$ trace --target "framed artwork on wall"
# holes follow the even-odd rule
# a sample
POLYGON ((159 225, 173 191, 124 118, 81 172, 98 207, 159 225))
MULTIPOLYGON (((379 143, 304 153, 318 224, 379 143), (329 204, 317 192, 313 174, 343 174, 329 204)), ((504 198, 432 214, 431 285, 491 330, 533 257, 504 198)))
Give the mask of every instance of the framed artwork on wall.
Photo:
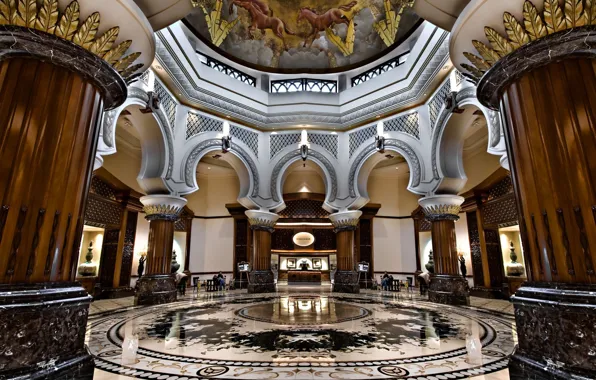
POLYGON ((313 268, 318 269, 322 268, 321 259, 317 258, 313 258, 312 260, 313 268))
POLYGON ((296 259, 294 258, 288 258, 287 261, 287 267, 290 269, 296 268, 296 259))

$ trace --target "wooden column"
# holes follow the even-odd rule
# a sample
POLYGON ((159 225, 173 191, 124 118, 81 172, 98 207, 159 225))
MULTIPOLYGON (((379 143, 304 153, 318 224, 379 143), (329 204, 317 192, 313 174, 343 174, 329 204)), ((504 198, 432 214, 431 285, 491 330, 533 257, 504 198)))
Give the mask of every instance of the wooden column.
POLYGON ((174 225, 186 203, 186 199, 169 195, 150 195, 140 198, 146 214, 146 219, 150 221, 150 228, 148 240, 147 259, 145 273, 137 282, 137 288, 135 296, 135 305, 150 305, 166 303, 176 301, 176 290, 175 275, 171 273, 171 264, 174 236, 174 225))
POLYGON ((251 210, 244 212, 248 218, 253 237, 253 244, 251 260, 251 271, 249 275, 248 293, 263 293, 276 291, 273 272, 271 270, 271 235, 275 229, 275 225, 280 216, 266 211, 251 210))
POLYGON ((358 274, 355 269, 354 250, 354 232, 357 228, 362 211, 345 211, 329 215, 329 219, 333 224, 337 242, 337 270, 334 275, 333 292, 355 293, 359 293, 360 289, 358 281, 358 274))
POLYGON ((454 195, 436 195, 420 199, 419 203, 431 224, 433 255, 435 270, 431 277, 429 289, 429 300, 433 302, 455 305, 469 305, 469 287, 466 279, 459 275, 459 267, 455 229, 455 221, 459 219, 459 214, 464 198, 454 195))

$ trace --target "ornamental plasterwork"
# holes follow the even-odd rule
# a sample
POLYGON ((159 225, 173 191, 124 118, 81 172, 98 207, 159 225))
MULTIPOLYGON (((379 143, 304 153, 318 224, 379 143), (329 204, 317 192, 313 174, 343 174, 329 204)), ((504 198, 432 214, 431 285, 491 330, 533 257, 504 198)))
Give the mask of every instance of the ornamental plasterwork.
POLYGON ((596 25, 596 0, 565 0, 563 7, 558 0, 544 0, 543 12, 539 11, 532 1, 526 0, 523 6, 523 20, 517 20, 510 12, 504 12, 503 21, 507 36, 503 35, 491 27, 485 26, 484 31, 490 46, 476 40, 471 41, 480 56, 467 52, 462 53, 472 65, 463 63, 462 67, 468 71, 468 75, 478 80, 497 62, 502 58, 512 53, 521 47, 550 34, 586 25, 596 25))
POLYGON ((248 221, 251 227, 261 227, 274 229, 275 226, 277 222, 277 220, 273 220, 264 218, 248 218, 248 221))
MULTIPOLYGON (((203 141, 193 148, 186 161, 184 168, 184 177, 186 185, 191 188, 194 186, 194 179, 196 175, 194 172, 200 158, 210 151, 215 150, 212 148, 221 148, 221 139, 209 139, 203 141)), ((251 174, 253 188, 252 197, 256 197, 259 192, 259 173, 255 163, 247 152, 237 144, 232 142, 230 152, 236 154, 247 166, 247 168, 251 174)))
MULTIPOLYGON (((413 149, 406 143, 402 141, 394 139, 387 139, 385 142, 385 148, 390 151, 393 147, 397 152, 405 157, 410 167, 412 182, 412 187, 420 186, 422 170, 421 163, 413 149)), ((372 153, 377 151, 376 144, 373 143, 360 152, 353 162, 350 169, 349 180, 349 190, 351 198, 356 198, 356 183, 357 172, 364 162, 372 153)))
MULTIPOLYGON (((337 182, 337 175, 333 164, 322 154, 314 150, 309 150, 308 154, 309 158, 313 158, 319 161, 324 167, 325 171, 330 175, 331 183, 326 185, 330 187, 329 196, 329 202, 336 201, 338 189, 337 182)), ((287 163, 301 156, 301 150, 296 150, 289 153, 280 159, 275 166, 272 173, 270 186, 270 190, 273 201, 278 202, 281 200, 279 195, 277 186, 279 177, 282 169, 287 163)))
POLYGON ((177 206, 162 204, 160 205, 152 205, 144 206, 143 209, 147 216, 156 215, 167 215, 178 216, 183 208, 177 206))
POLYGON ((337 114, 309 113, 304 112, 287 115, 267 113, 249 107, 243 103, 235 101, 201 87, 197 84, 180 59, 169 44, 161 31, 156 33, 156 59, 183 91, 189 100, 219 113, 226 114, 231 114, 236 118, 257 126, 263 128, 281 125, 309 123, 314 124, 334 125, 341 128, 346 128, 370 119, 375 116, 390 112, 394 112, 400 108, 415 101, 420 98, 449 58, 448 53, 449 33, 437 29, 434 33, 441 33, 438 40, 429 52, 423 64, 411 78, 408 86, 359 106, 337 114))
POLYGON ((424 214, 430 217, 438 215, 458 215, 461 210, 461 205, 439 204, 441 205, 436 205, 425 207, 423 207, 424 214))
POLYGON ((80 6, 77 0, 73 1, 65 8, 64 12, 59 11, 59 0, 44 0, 39 5, 37 0, 0 0, 0 25, 12 25, 37 30, 54 35, 59 38, 75 43, 110 64, 128 82, 139 76, 136 72, 145 65, 134 63, 142 53, 136 52, 126 55, 133 41, 127 40, 114 47, 114 44, 118 37, 120 29, 117 25, 98 36, 101 18, 100 13, 94 12, 84 20, 80 20, 80 6))

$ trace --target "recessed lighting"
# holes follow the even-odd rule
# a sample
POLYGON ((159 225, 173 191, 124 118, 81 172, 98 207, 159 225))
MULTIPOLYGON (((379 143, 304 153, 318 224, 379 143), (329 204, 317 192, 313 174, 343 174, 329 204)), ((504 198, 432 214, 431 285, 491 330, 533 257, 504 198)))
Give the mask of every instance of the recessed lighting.
POLYGON ((331 135, 336 135, 338 134, 334 131, 330 132, 331 135))
POLYGON ((377 118, 378 119, 382 116, 379 115, 375 117, 377 118))
POLYGON ((271 135, 276 135, 279 133, 275 132, 271 132, 271 135))
POLYGON ((211 167, 208 167, 208 170, 211 170, 211 167))
POLYGON ((398 168, 400 167, 396 167, 396 170, 400 169, 398 168))
POLYGON ((228 119, 232 118, 230 117, 232 116, 227 116, 228 119))
POLYGON ((427 96, 427 93, 425 93, 424 96, 427 96))

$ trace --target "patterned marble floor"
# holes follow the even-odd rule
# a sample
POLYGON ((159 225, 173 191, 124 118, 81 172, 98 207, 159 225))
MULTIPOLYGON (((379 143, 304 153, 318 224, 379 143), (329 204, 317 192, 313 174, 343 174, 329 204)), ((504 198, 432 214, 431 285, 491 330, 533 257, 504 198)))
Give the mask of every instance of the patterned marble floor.
POLYGON ((88 346, 96 361, 95 379, 155 378, 160 379, 365 379, 476 379, 493 380, 509 378, 506 368, 515 343, 515 326, 509 301, 472 299, 472 307, 466 308, 431 304, 415 294, 364 291, 359 295, 330 293, 322 288, 288 288, 272 294, 249 295, 242 291, 188 295, 176 303, 152 307, 133 307, 131 298, 93 303, 87 331, 88 346))

